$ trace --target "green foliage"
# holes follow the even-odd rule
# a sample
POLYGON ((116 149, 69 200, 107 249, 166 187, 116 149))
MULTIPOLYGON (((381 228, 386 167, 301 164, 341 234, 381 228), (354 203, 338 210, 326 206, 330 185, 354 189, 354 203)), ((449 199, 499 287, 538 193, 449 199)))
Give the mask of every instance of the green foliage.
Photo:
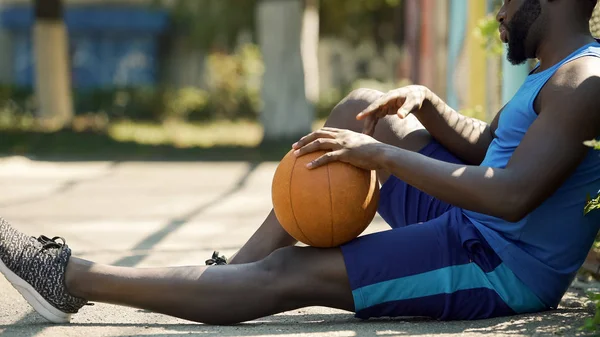
POLYGON ((597 330, 600 323, 600 294, 592 292, 588 292, 587 295, 589 300, 595 304, 595 313, 593 317, 586 319, 584 325, 579 329, 592 332, 597 330))
POLYGON ((598 140, 592 140, 584 142, 584 146, 585 145, 589 147, 593 147, 596 150, 600 150, 600 141, 598 140))
POLYGON ((181 121, 192 120, 237 120, 241 119, 250 120, 256 119, 260 110, 261 99, 260 95, 262 77, 264 70, 260 50, 256 45, 248 44, 242 46, 232 53, 213 52, 207 56, 205 83, 202 88, 189 87, 178 89, 164 89, 161 93, 162 102, 157 105, 163 108, 158 116, 159 120, 174 119, 181 121))
MULTIPOLYGON (((154 0, 153 5, 169 9, 174 27, 173 33, 182 36, 187 36, 190 47, 208 50, 214 49, 227 50, 234 47, 241 33, 248 32, 256 42, 255 8, 261 0, 173 0, 154 0)), ((403 19, 402 0, 319 0, 320 30, 321 36, 332 36, 353 42, 360 42, 367 40, 389 41, 402 39, 403 19)))
POLYGON ((496 16, 502 5, 502 1, 496 0, 493 5, 494 10, 484 17, 485 18, 480 19, 474 32, 474 37, 479 40, 483 49, 491 56, 498 56, 502 55, 503 51, 502 41, 500 40, 499 31, 499 23, 496 18, 496 16))
MULTIPOLYGON (((262 77, 264 70, 259 47, 247 43, 231 53, 212 52, 207 57, 205 83, 202 88, 194 87, 175 88, 163 87, 129 87, 85 90, 77 89, 73 90, 74 106, 76 115, 98 115, 111 119, 161 122, 167 120, 185 121, 190 120, 255 120, 260 110, 261 100, 260 93, 262 77)), ((0 126, 4 128, 12 127, 27 128, 32 125, 36 108, 32 89, 5 86, 0 88, 0 126)))
POLYGON ((233 54, 212 53, 208 58, 207 65, 207 90, 210 96, 204 118, 223 119, 233 120, 241 118, 246 119, 255 119, 260 109, 261 97, 262 76, 264 72, 264 68, 259 46, 248 44, 241 47, 233 54))
POLYGON ((163 123, 120 121, 112 121, 101 128, 67 128, 53 133, 32 129, 0 128, 2 135, 0 143, 0 153, 11 155, 21 155, 34 156, 40 160, 62 160, 119 161, 144 160, 225 161, 249 161, 256 162, 280 160, 289 150, 289 143, 277 144, 267 147, 258 146, 262 138, 262 126, 258 123, 234 122, 213 122, 189 123, 167 122, 163 123))
POLYGON ((600 196, 599 196, 594 199, 588 198, 588 202, 585 207, 584 212, 586 214, 590 213, 592 211, 596 210, 600 210, 600 196))
POLYGON ((343 98, 343 92, 349 92, 346 90, 343 91, 337 88, 333 88, 328 90, 323 90, 320 92, 319 99, 315 107, 316 117, 318 119, 326 119, 329 115, 331 111, 343 98))
POLYGON ((320 28, 321 36, 332 36, 353 42, 359 42, 372 39, 389 41, 402 39, 403 20, 402 0, 320 0, 320 14, 321 19, 320 28))
POLYGON ((255 23, 254 10, 258 0, 242 0, 177 0, 173 1, 163 0, 154 0, 154 5, 170 9, 171 17, 174 27, 175 34, 189 37, 188 41, 194 44, 191 46, 205 50, 214 49, 228 49, 234 46, 240 33, 245 30, 253 32, 255 23))
POLYGON ((0 128, 13 127, 19 129, 26 129, 32 127, 34 120, 33 112, 35 108, 35 100, 32 90, 24 88, 7 86, 0 86, 0 128))
POLYGON ((119 121, 108 124, 105 131, 110 138, 120 142, 129 142, 146 145, 163 145, 174 146, 181 149, 198 147, 205 148, 216 146, 242 146, 251 147, 259 145, 262 135, 262 129, 259 123, 253 122, 210 121, 201 123, 181 122, 174 120, 168 120, 163 123, 124 121, 119 121))
POLYGON ((163 117, 167 119, 186 120, 195 112, 201 111, 207 104, 209 97, 208 93, 206 91, 193 87, 188 87, 178 90, 169 90, 165 92, 165 111, 163 117))
MULTIPOLYGON (((588 195, 588 201, 584 209, 584 214, 587 214, 595 210, 600 210, 600 193, 595 199, 591 199, 590 195, 589 197, 588 195)), ((592 140, 584 142, 585 145, 593 148, 596 150, 600 150, 600 141, 596 140, 592 140)))
MULTIPOLYGON (((591 292, 587 294, 589 298, 595 305, 595 313, 593 317, 587 319, 584 325, 581 329, 589 331, 597 331, 600 324, 600 294, 591 292)), ((585 207, 584 214, 588 214, 589 212, 596 211, 600 210, 600 193, 597 198, 591 199, 588 195, 588 202, 585 207)), ((596 150, 600 150, 600 141, 597 140, 585 141, 586 146, 592 147, 596 150)), ((600 242, 597 236, 593 249, 600 249, 600 242)))
POLYGON ((163 101, 158 88, 146 87, 123 87, 121 88, 99 89, 79 90, 75 89, 73 93, 76 114, 103 114, 111 118, 121 118, 149 120, 159 118, 163 112, 163 101))
POLYGON ((489 55, 494 56, 502 55, 503 51, 502 41, 500 40, 498 31, 499 27, 499 24, 495 17, 495 14, 490 14, 480 20, 474 33, 475 37, 480 41, 482 47, 489 55))

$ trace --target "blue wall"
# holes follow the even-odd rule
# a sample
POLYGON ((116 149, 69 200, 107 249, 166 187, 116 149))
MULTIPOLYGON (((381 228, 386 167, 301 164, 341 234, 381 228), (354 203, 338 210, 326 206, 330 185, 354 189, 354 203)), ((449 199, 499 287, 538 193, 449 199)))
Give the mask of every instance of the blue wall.
MULTIPOLYGON (((166 29, 168 22, 166 13, 161 11, 151 11, 146 9, 87 7, 83 8, 67 8, 65 12, 65 21, 69 34, 69 53, 71 60, 73 86, 77 88, 105 88, 131 86, 154 86, 158 80, 158 37, 166 29)), ((15 7, 4 10, 1 14, 0 21, 3 27, 13 33, 13 84, 20 86, 33 87, 35 72, 32 39, 31 33, 34 21, 33 9, 29 7, 15 7)))

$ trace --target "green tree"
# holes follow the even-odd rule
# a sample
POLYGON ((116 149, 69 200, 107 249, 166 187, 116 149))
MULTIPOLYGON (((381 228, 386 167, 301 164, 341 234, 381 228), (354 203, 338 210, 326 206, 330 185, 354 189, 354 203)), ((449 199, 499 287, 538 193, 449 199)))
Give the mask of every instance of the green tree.
POLYGON ((236 0, 176 0, 172 2, 163 0, 155 0, 153 5, 169 8, 173 25, 173 33, 189 37, 188 41, 192 43, 191 47, 207 51, 215 49, 228 50, 234 46, 241 31, 255 32, 255 7, 259 0, 246 0, 242 1, 236 0))
POLYGON ((374 39, 378 47, 382 48, 385 42, 393 41, 399 45, 403 44, 404 34, 404 16, 402 0, 329 0, 321 2, 320 14, 321 18, 321 36, 332 36, 352 42, 357 43, 367 40, 374 39))
MULTIPOLYGON (((318 70, 305 74, 304 67, 315 63, 318 41, 318 30, 319 18, 312 16, 313 28, 303 30, 303 22, 307 21, 306 9, 318 13, 318 2, 314 0, 305 1, 301 0, 250 0, 241 2, 237 0, 177 0, 172 5, 171 10, 175 28, 175 33, 188 36, 193 48, 199 48, 208 52, 218 50, 228 52, 234 47, 241 32, 245 31, 250 32, 253 39, 259 44, 264 64, 264 72, 262 80, 262 105, 260 116, 264 131, 264 142, 270 142, 295 138, 310 132, 314 115, 314 108, 307 98, 307 90, 314 87, 311 83, 318 83, 318 70), (305 86, 305 75, 312 75, 307 77, 308 81, 305 86), (301 40, 306 37, 306 44, 301 40)), ((162 0, 158 4, 166 5, 162 0)))

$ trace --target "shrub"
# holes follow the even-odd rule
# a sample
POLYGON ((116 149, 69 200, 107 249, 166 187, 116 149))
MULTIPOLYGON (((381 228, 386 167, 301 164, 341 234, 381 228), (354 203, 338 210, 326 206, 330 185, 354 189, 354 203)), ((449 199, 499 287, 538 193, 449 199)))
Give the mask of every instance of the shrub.
MULTIPOLYGON (((596 331, 598 326, 600 323, 600 294, 592 292, 588 294, 589 298, 595 305, 595 314, 592 318, 588 318, 582 328, 583 329, 591 331, 596 331)), ((594 199, 588 198, 590 199, 585 207, 584 212, 586 214, 593 211, 600 211, 600 190, 599 195, 594 199)), ((596 150, 600 150, 600 142, 597 140, 593 140, 585 143, 588 146, 595 148, 596 150)), ((597 237, 594 246, 598 248, 599 242, 597 237)))

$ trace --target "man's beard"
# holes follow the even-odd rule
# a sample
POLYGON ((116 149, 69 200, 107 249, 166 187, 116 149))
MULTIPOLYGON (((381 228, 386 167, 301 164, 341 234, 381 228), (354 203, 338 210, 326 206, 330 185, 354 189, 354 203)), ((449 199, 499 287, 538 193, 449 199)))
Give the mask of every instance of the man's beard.
POLYGON ((541 13, 541 5, 539 0, 526 0, 518 11, 511 20, 506 28, 509 34, 507 58, 509 62, 515 65, 521 64, 527 61, 528 57, 526 49, 526 40, 533 24, 537 19, 541 13))

